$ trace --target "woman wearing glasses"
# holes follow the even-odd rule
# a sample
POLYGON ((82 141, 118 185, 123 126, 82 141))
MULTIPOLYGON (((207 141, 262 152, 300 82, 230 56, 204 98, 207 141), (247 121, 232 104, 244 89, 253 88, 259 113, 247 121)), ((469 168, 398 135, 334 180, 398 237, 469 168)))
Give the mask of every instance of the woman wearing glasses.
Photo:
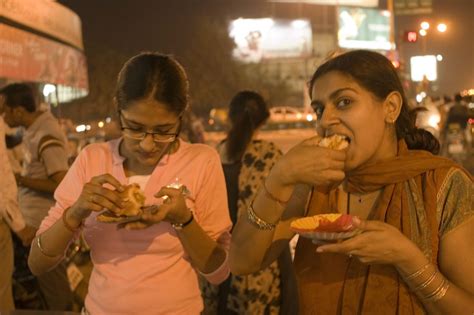
POLYGON ((68 245, 82 231, 91 249, 91 258, 94 264, 84 311, 91 314, 199 314, 203 307, 197 278, 199 273, 217 285, 228 276, 227 254, 231 224, 228 213, 224 177, 217 152, 205 145, 187 143, 179 139, 182 115, 188 104, 188 83, 184 70, 176 60, 169 56, 153 53, 143 53, 130 59, 124 66, 119 75, 115 100, 117 105, 123 137, 106 143, 90 145, 81 152, 55 193, 56 203, 42 223, 31 250, 29 264, 35 275, 47 271, 61 260, 68 245), (158 205, 157 210, 144 213, 139 221, 124 224, 125 229, 118 229, 116 224, 96 222, 97 215, 104 210, 116 212, 124 206, 119 194, 126 184, 138 183, 144 192, 146 199, 145 205, 158 205), (178 180, 181 188, 166 187, 178 180))

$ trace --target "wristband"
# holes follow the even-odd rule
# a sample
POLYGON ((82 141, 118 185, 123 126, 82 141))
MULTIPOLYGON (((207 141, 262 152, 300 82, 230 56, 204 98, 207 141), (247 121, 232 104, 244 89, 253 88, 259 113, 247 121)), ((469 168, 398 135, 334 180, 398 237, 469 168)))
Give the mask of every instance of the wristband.
POLYGON ((172 227, 176 230, 181 230, 191 223, 194 219, 194 216, 192 211, 190 210, 191 217, 186 221, 183 223, 171 223, 172 227))
POLYGON ((282 206, 284 209, 289 201, 290 200, 285 201, 278 198, 273 194, 270 192, 266 186, 266 182, 264 180, 263 185, 263 187, 265 195, 266 196, 270 199, 276 202, 282 206))

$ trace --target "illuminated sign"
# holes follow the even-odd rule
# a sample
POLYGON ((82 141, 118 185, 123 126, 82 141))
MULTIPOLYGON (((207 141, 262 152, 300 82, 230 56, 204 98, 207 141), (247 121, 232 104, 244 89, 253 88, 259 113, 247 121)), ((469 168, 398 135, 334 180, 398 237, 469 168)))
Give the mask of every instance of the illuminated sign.
POLYGON ((411 73, 411 77, 412 81, 420 82, 424 80, 425 77, 429 81, 433 81, 437 80, 437 61, 436 56, 432 55, 427 55, 423 56, 417 56, 411 57, 410 61, 411 73))
POLYGON ((365 7, 378 7, 378 0, 269 0, 269 2, 288 3, 303 3, 307 4, 328 5, 337 5, 365 7))
POLYGON ((418 33, 415 31, 409 31, 405 32, 404 40, 407 42, 415 43, 418 39, 418 33))
POLYGON ((81 23, 79 16, 69 9, 54 1, 42 0, 0 0, 0 18, 3 17, 47 34, 72 45, 79 49, 83 50, 81 23))
POLYGON ((431 14, 433 10, 432 7, 433 0, 393 0, 394 10, 396 15, 412 15, 427 14, 431 14))
POLYGON ((390 12, 385 10, 370 9, 362 8, 340 7, 338 13, 339 20, 338 41, 339 46, 343 48, 356 49, 390 50, 395 46, 390 41, 390 12))
POLYGON ((235 47, 233 53, 234 58, 243 62, 259 62, 263 60, 278 58, 299 58, 309 56, 312 50, 312 31, 310 22, 307 20, 289 20, 265 18, 259 19, 239 19, 231 21, 229 29, 229 36, 235 41, 235 47))
POLYGON ((88 87, 87 66, 85 57, 82 52, 67 45, 56 42, 21 30, 0 23, 0 78, 3 77, 18 80, 51 83, 72 87, 87 91, 88 87))

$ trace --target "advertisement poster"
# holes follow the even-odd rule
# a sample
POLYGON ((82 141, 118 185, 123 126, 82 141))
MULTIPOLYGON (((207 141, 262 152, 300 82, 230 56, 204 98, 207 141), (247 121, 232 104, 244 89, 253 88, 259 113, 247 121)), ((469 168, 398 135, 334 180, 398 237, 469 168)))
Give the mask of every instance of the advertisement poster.
POLYGON ((2 35, 0 38, 0 77, 5 77, 11 79, 46 83, 57 84, 88 90, 88 83, 86 59, 83 53, 76 49, 3 24, 0 24, 0 32, 2 35))
POLYGON ((370 9, 364 8, 340 7, 338 13, 339 28, 338 33, 338 40, 339 46, 343 48, 356 49, 389 50, 393 49, 393 43, 390 42, 390 12, 385 10, 370 9))
POLYGON ((265 60, 279 58, 302 58, 310 55, 312 50, 312 31, 310 22, 307 20, 289 20, 279 19, 264 18, 260 19, 238 19, 231 22, 229 29, 229 36, 235 41, 235 47, 233 53, 234 58, 243 62, 252 62, 256 63, 265 60))

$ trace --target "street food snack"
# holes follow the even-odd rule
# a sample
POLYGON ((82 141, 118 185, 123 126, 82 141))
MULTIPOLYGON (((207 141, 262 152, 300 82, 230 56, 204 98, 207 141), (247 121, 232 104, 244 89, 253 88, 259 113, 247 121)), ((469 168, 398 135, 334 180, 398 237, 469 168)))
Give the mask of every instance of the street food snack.
POLYGON ((337 134, 327 137, 323 138, 319 143, 319 146, 335 150, 342 150, 348 147, 349 143, 348 138, 345 136, 337 134))
POLYGON ((145 197, 139 185, 135 183, 126 186, 124 191, 120 193, 122 198, 125 203, 124 207, 122 207, 121 211, 116 212, 106 211, 97 216, 97 221, 102 222, 121 222, 124 218, 138 216, 142 213, 142 209, 144 205, 145 201, 145 197))
POLYGON ((321 214, 297 219, 292 222, 290 226, 291 230, 301 235, 301 236, 319 240, 336 240, 349 238, 360 232, 359 229, 355 228, 352 215, 336 213, 329 214, 321 214))

